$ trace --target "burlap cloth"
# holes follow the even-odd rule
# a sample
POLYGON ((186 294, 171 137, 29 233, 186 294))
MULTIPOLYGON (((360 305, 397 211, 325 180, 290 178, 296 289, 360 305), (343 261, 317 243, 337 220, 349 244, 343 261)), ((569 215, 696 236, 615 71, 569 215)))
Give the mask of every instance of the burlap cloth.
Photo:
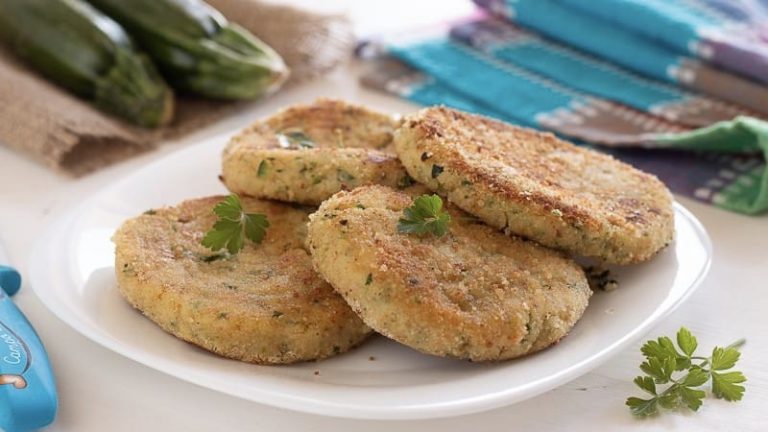
MULTIPOLYGON (((156 130, 150 131, 134 127, 94 109, 88 104, 48 82, 16 60, 11 53, 0 48, 0 143, 26 153, 50 167, 74 175, 82 175, 134 154, 151 148, 164 139, 178 137, 212 122, 233 111, 245 107, 246 103, 222 102, 185 97, 177 99, 177 113, 172 125, 156 130)), ((279 52, 292 70, 288 85, 328 71, 345 60, 351 51, 354 40, 349 20, 343 15, 320 14, 259 0, 207 0, 231 20, 244 26, 279 52)))

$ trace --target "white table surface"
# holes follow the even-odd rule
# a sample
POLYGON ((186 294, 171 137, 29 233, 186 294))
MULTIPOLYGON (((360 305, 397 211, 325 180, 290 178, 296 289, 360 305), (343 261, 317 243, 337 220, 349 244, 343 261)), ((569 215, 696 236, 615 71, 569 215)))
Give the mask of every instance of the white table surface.
MULTIPOLYGON (((683 324, 699 337, 699 346, 708 350, 715 344, 725 345, 741 337, 748 339, 739 366, 748 378, 745 400, 735 404, 708 398, 698 413, 670 413, 647 421, 634 420, 623 403, 627 396, 640 394, 631 381, 639 372, 641 342, 623 352, 595 370, 559 388, 516 405, 479 414, 444 419, 400 422, 347 420, 291 412, 241 400, 170 377, 107 350, 80 335, 46 309, 27 283, 14 299, 35 326, 46 345, 57 377, 60 400, 59 415, 49 431, 255 431, 407 431, 564 430, 573 431, 616 430, 754 431, 768 429, 768 349, 766 345, 768 327, 768 216, 749 218, 679 198, 705 225, 714 243, 714 261, 710 274, 692 297, 647 336, 672 335, 683 324)), ((13 265, 25 273, 28 267, 28 258, 42 228, 70 207, 86 199, 101 188, 152 161, 204 137, 221 136, 222 140, 258 117, 290 103, 310 101, 319 96, 341 97, 393 112, 410 112, 415 106, 362 89, 356 83, 357 66, 352 65, 325 78, 279 93, 244 113, 236 115, 182 141, 165 144, 161 148, 77 180, 55 173, 0 145, 0 240, 5 245, 13 265)))

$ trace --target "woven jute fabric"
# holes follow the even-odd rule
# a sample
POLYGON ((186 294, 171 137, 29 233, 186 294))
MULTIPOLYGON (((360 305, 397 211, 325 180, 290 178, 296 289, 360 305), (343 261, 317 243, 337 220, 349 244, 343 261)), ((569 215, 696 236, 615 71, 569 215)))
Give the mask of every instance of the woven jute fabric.
MULTIPOLYGON (((0 47, 0 143, 27 154, 54 169, 77 176, 82 175, 151 148, 166 139, 179 137, 250 104, 242 102, 225 102, 178 96, 176 115, 171 125, 155 130, 141 129, 98 111, 86 102, 68 93, 29 69, 9 52, 0 47)), ((354 41, 349 20, 344 15, 325 15, 259 0, 211 0, 210 4, 218 9, 231 20, 245 27, 278 51, 291 69, 289 85, 328 71, 345 61, 351 52, 354 41)))
POLYGON ((325 73, 334 68, 351 54, 354 43, 354 37, 350 21, 345 15, 339 14, 335 15, 312 12, 294 7, 261 0, 206 0, 209 4, 215 7, 230 19, 246 28, 280 53, 291 69, 291 82, 295 83, 325 73))

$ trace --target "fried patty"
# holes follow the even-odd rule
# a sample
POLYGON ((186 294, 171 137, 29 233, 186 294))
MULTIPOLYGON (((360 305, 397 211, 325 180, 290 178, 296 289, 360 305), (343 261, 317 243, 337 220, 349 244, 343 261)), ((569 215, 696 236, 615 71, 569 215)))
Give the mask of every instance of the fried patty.
POLYGON ((270 223, 265 240, 259 245, 248 242, 239 254, 232 256, 224 251, 214 252, 199 243, 217 219, 211 210, 224 197, 209 197, 186 201, 176 206, 149 211, 124 223, 112 237, 116 247, 115 267, 119 290, 128 302, 169 333, 222 356, 254 363, 287 363, 325 358, 346 351, 366 338, 370 331, 336 292, 313 270, 310 258, 304 246, 309 211, 283 204, 248 198, 241 199, 246 211, 266 214, 270 223))
POLYGON ((654 176, 638 170, 609 156, 575 146, 550 134, 513 126, 502 122, 442 107, 431 107, 406 118, 394 139, 398 155, 411 176, 431 189, 447 196, 450 201, 494 227, 535 240, 543 245, 617 264, 637 263, 649 259, 674 239, 674 220, 671 195, 665 186, 654 176))
POLYGON ((227 188, 235 193, 290 202, 317 205, 338 191, 368 184, 381 184, 394 187, 410 183, 410 179, 394 153, 392 142, 394 131, 400 122, 395 117, 337 100, 321 99, 309 105, 295 105, 253 125, 232 139, 223 153, 223 180, 227 188))
POLYGON ((522 239, 505 235, 451 205, 446 205, 452 220, 449 233, 444 237, 398 233, 397 224, 405 208, 412 204, 413 195, 380 186, 369 186, 338 193, 321 205, 318 211, 309 217, 309 246, 314 265, 371 328, 390 338, 425 353, 477 361, 510 359, 546 348, 565 336, 581 316, 587 306, 591 291, 582 268, 563 254, 522 239))

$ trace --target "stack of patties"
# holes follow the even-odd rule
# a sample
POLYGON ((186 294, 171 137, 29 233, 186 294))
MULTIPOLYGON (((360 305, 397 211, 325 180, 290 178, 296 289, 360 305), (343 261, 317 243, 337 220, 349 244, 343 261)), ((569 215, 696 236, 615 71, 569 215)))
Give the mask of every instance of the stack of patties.
POLYGON ((268 214, 270 225, 262 244, 246 244, 240 253, 213 252, 199 243, 217 219, 211 210, 223 197, 206 198, 151 212, 125 223, 116 234, 118 283, 127 300, 167 331, 224 356, 262 363, 282 363, 321 358, 345 351, 362 341, 372 330, 422 352, 476 361, 509 359, 544 349, 568 334, 586 309, 591 292, 584 271, 571 257, 591 257, 608 264, 630 264, 648 260, 673 240, 674 226, 671 194, 656 178, 608 156, 574 146, 550 135, 442 107, 427 108, 402 120, 340 101, 320 100, 311 105, 291 107, 250 127, 232 140, 223 154, 223 183, 242 198, 246 209, 268 214), (442 229, 435 233, 402 229, 404 217, 418 211, 414 203, 424 199, 441 209, 442 229), (309 209, 298 205, 320 205, 309 209))

